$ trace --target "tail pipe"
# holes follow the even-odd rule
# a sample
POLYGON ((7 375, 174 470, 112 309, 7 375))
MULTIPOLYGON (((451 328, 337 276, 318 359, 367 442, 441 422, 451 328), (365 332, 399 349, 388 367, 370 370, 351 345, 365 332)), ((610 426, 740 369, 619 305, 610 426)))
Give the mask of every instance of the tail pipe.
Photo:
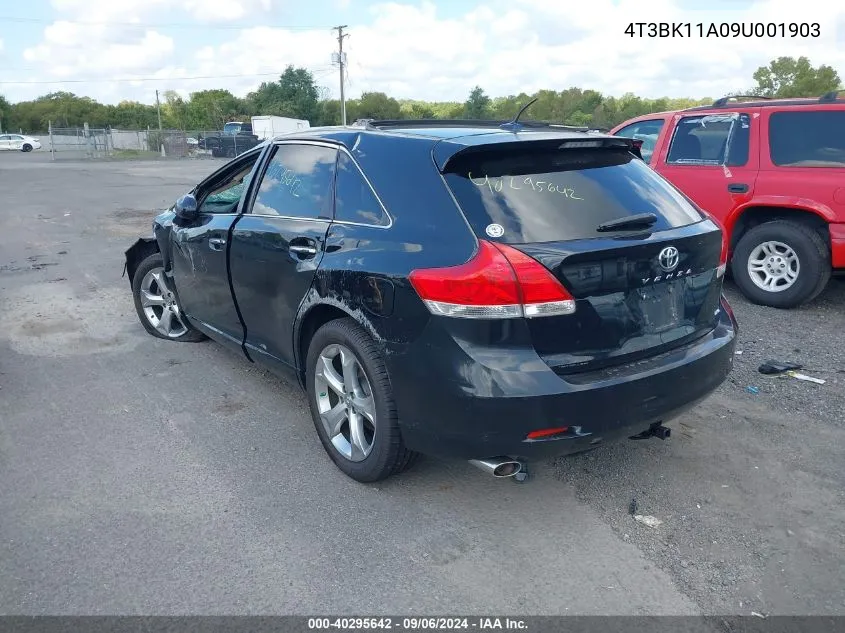
POLYGON ((502 478, 511 477, 521 472, 524 467, 523 463, 506 456, 500 456, 483 459, 473 460, 469 460, 469 463, 483 471, 497 478, 502 478))

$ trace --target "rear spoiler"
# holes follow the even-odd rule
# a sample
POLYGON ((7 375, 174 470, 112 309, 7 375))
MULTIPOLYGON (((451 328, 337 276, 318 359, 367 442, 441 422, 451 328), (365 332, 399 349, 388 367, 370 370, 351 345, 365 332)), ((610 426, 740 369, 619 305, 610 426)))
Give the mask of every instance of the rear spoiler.
POLYGON ((593 148, 626 149, 642 161, 641 149, 643 140, 622 137, 598 135, 594 136, 572 137, 549 136, 544 138, 529 140, 521 140, 491 143, 481 143, 464 146, 458 146, 456 151, 456 144, 448 141, 441 141, 436 144, 433 152, 433 156, 437 165, 441 172, 445 172, 455 158, 479 152, 517 150, 536 148, 541 149, 580 149, 593 148))

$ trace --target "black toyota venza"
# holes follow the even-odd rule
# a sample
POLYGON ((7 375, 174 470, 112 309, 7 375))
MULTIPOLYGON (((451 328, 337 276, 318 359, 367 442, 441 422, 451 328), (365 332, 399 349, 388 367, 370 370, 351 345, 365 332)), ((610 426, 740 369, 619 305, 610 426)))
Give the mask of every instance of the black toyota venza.
POLYGON ((499 476, 516 475, 525 460, 577 452, 617 437, 667 436, 666 422, 699 402, 724 381, 732 366, 737 324, 722 292, 726 250, 719 225, 638 158, 635 141, 544 124, 471 121, 369 121, 354 126, 313 129, 269 141, 227 163, 153 221, 154 238, 139 240, 125 255, 139 320, 151 335, 178 341, 195 341, 207 336, 274 370, 293 372, 306 391, 316 430, 328 454, 342 471, 358 481, 375 481, 404 470, 419 453, 470 460, 499 476))

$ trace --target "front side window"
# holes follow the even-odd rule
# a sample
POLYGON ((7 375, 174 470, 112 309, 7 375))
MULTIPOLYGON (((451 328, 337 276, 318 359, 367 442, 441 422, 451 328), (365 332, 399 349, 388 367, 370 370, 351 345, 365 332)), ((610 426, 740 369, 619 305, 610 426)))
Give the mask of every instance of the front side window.
POLYGON ((281 144, 277 146, 265 172, 261 179, 252 212, 257 215, 280 216, 299 218, 331 218, 333 183, 337 150, 329 147, 312 145, 281 144))
POLYGON ((845 110, 829 110, 823 111, 777 112, 772 114, 769 122, 770 152, 772 162, 776 165, 784 167, 835 167, 842 168, 845 164, 845 110))
POLYGON ((232 170, 222 176, 217 182, 212 184, 210 190, 201 201, 199 209, 201 213, 211 213, 222 214, 235 213, 239 202, 248 185, 253 168, 261 153, 255 152, 244 160, 238 161, 236 165, 233 165, 232 170))
POLYGON ((356 164, 345 152, 340 152, 337 167, 335 213, 335 220, 380 226, 388 226, 391 220, 356 164))
POLYGON ((637 122, 627 126, 616 132, 615 136, 637 139, 643 141, 641 152, 643 158, 647 163, 651 161, 654 149, 661 130, 665 123, 663 119, 657 119, 637 122))
POLYGON ((730 113, 683 117, 678 121, 669 150, 667 162, 672 164, 741 166, 747 164, 749 153, 750 129, 750 118, 748 114, 730 113))

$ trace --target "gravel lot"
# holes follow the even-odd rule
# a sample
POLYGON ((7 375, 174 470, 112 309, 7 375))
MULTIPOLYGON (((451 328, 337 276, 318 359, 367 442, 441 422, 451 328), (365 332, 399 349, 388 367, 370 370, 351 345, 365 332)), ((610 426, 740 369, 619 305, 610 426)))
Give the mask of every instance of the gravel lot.
POLYGON ((674 423, 670 441, 620 442, 583 455, 535 466, 528 485, 488 479, 467 464, 426 459, 406 475, 372 487, 353 483, 340 474, 322 452, 300 391, 210 342, 177 345, 148 337, 136 321, 127 280, 121 278, 123 251, 139 235, 148 234, 154 209, 168 204, 216 166, 216 161, 50 163, 47 153, 0 154, 0 181, 5 201, 0 217, 0 554, 0 614, 356 613, 673 614, 845 614, 845 282, 836 279, 814 304, 788 313, 751 306, 727 286, 741 329, 738 360, 730 381, 691 414, 674 423), (825 385, 759 375, 756 367, 768 358, 800 362, 825 385), (663 521, 656 529, 639 524, 627 512, 634 497, 639 511, 663 521))

